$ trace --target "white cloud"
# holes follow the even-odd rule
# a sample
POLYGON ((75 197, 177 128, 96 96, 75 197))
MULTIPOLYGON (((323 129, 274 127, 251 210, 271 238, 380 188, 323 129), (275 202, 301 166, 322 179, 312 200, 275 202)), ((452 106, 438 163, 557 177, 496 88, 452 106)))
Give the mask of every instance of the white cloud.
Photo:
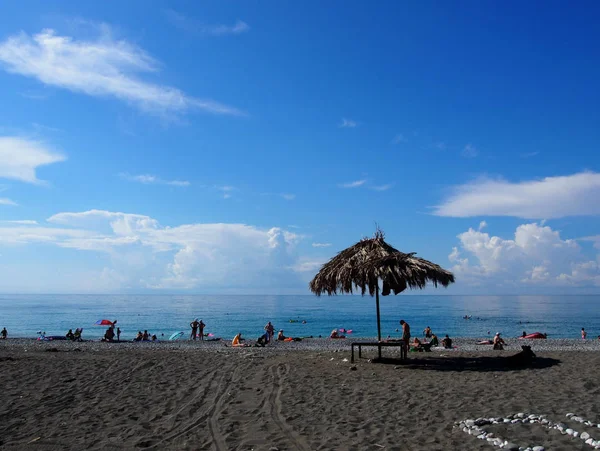
POLYGON ((365 179, 360 179, 362 180, 358 180, 346 183, 340 184, 339 187, 344 188, 354 188, 359 187, 365 184, 367 180, 365 179))
POLYGON ((235 187, 228 185, 224 185, 226 186, 216 186, 215 188, 223 193, 223 197, 224 199, 228 199, 232 197, 233 193, 236 189, 235 187))
POLYGON ((355 121, 351 119, 349 119, 343 118, 341 123, 339 125, 340 128, 353 128, 357 127, 358 123, 355 121))
POLYGON ((543 289, 553 286, 600 286, 600 271, 597 261, 589 260, 575 240, 561 238, 560 233, 548 227, 535 223, 518 225, 513 239, 505 239, 472 229, 459 235, 460 248, 454 247, 449 257, 450 262, 455 265, 450 269, 456 274, 457 280, 473 286, 502 286, 510 288, 537 285, 543 289))
POLYGON ((296 196, 295 194, 287 193, 281 193, 280 196, 284 199, 289 201, 294 200, 296 196))
POLYGON ((471 144, 467 144, 464 148, 461 155, 467 158, 473 158, 477 157, 479 153, 477 148, 471 144))
POLYGON ((118 175, 124 179, 130 181, 136 182, 144 184, 159 184, 175 186, 184 187, 190 186, 192 184, 188 181, 174 180, 164 180, 159 177, 152 175, 148 174, 136 175, 131 175, 127 173, 122 173, 118 175))
POLYGON ((169 20, 173 25, 190 33, 202 33, 217 36, 241 34, 250 30, 249 25, 238 19, 234 25, 225 25, 221 24, 211 25, 204 24, 194 18, 186 16, 173 10, 167 10, 166 13, 169 20))
POLYGON ((161 114, 168 112, 185 112, 191 110, 201 110, 212 113, 237 115, 242 114, 238 109, 209 100, 203 100, 188 96, 177 88, 144 81, 137 76, 141 73, 152 73, 158 71, 158 63, 143 50, 124 40, 113 40, 108 26, 102 26, 103 35, 94 40, 78 40, 72 37, 58 35, 53 29, 46 29, 32 36, 22 33, 12 36, 0 43, 0 61, 8 72, 34 78, 47 85, 54 86, 93 96, 110 96, 134 104, 145 111, 161 114))
POLYGON ((571 216, 595 216, 600 215, 600 173, 590 172, 583 172, 566 176, 549 177, 539 180, 519 182, 515 183, 503 180, 497 180, 483 179, 453 188, 452 193, 442 204, 435 207, 434 214, 440 216, 461 217, 484 216, 511 216, 529 219, 550 219, 571 216))
POLYGON ((478 228, 478 231, 482 231, 483 229, 487 227, 487 225, 488 225, 486 221, 481 221, 478 228))
POLYGON ((10 199, 8 198, 0 198, 0 205, 13 206, 18 206, 18 204, 10 199))
POLYGON ((529 152, 520 154, 520 157, 523 158, 530 158, 536 156, 540 153, 539 151, 535 151, 533 152, 529 152))
POLYGON ((9 226, 0 226, 0 245, 18 245, 36 243, 57 243, 66 242, 72 239, 88 238, 93 239, 95 233, 88 231, 77 229, 71 229, 48 227, 13 224, 9 226))
POLYGON ((187 224, 170 227, 160 225, 154 218, 144 215, 98 210, 81 212, 65 212, 56 214, 47 219, 49 225, 39 226, 32 224, 0 224, 0 247, 41 243, 74 250, 99 253, 110 258, 111 266, 104 269, 105 274, 120 275, 116 279, 111 277, 111 281, 121 287, 166 289, 270 287, 288 287, 304 289, 306 284, 297 263, 304 261, 296 255, 296 246, 301 237, 293 232, 275 227, 265 229, 243 224, 187 224))
POLYGON ((41 142, 19 137, 9 136, 0 136, 0 178, 6 178, 25 182, 38 184, 43 182, 37 178, 36 173, 37 168, 43 166, 59 162, 66 161, 66 156, 51 149, 46 145, 41 142))
POLYGON ((201 32, 213 35, 218 36, 233 34, 240 34, 249 31, 250 29, 249 25, 241 20, 237 20, 235 24, 231 26, 225 25, 207 25, 201 28, 201 32))
POLYGON ((386 184, 382 185, 373 186, 370 188, 376 191, 386 191, 390 189, 395 185, 393 184, 386 184))
POLYGON ((320 243, 314 242, 313 244, 312 242, 312 247, 320 248, 329 247, 331 246, 331 243, 320 243))
POLYGON ((327 261, 319 260, 301 260, 291 267, 292 270, 299 273, 313 273, 319 271, 323 265, 327 261))
POLYGON ((399 134, 395 136, 392 141, 393 144, 397 144, 406 143, 407 141, 407 139, 401 134, 399 134))
POLYGON ((21 225, 37 225, 38 223, 37 221, 33 220, 2 220, 0 223, 20 224, 21 225))

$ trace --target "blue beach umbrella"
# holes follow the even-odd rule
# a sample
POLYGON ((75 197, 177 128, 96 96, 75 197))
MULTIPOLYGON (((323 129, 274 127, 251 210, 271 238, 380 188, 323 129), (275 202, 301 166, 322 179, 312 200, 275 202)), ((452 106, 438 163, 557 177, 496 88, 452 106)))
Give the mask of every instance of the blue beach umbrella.
POLYGON ((179 332, 176 332, 172 334, 169 338, 169 340, 174 341, 178 340, 180 338, 186 334, 182 331, 179 332))

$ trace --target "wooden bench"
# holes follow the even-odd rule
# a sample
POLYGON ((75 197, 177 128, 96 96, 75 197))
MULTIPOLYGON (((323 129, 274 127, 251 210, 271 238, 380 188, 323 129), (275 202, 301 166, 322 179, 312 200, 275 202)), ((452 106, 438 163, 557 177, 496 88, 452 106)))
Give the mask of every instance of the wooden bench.
POLYGON ((362 347, 377 347, 379 350, 379 355, 381 358, 381 347, 400 347, 401 351, 401 358, 402 360, 407 358, 407 349, 405 345, 403 340, 393 342, 355 342, 351 343, 351 362, 354 363, 354 348, 357 347, 358 349, 358 358, 362 358, 362 347))

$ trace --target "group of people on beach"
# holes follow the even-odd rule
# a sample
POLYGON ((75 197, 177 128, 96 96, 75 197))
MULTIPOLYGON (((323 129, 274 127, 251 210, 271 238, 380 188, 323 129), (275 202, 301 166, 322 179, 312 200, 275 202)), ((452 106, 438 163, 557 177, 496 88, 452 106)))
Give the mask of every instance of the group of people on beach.
MULTIPOLYGON (((296 341, 301 341, 303 338, 295 337, 286 337, 283 328, 279 330, 276 339, 275 336, 275 327, 270 320, 263 328, 264 331, 265 332, 258 337, 254 346, 263 347, 275 340, 283 342, 296 341)), ((233 347, 244 347, 253 346, 250 344, 245 342, 246 340, 242 337, 242 333, 240 332, 234 336, 231 345, 233 347)))
POLYGON ((196 340, 199 336, 200 340, 204 340, 204 330, 206 325, 201 319, 195 318, 190 324, 191 331, 190 338, 191 339, 196 340))
POLYGON ((117 339, 117 341, 120 341, 121 330, 120 327, 117 327, 117 320, 115 319, 109 326, 104 335, 101 341, 110 342, 116 341, 115 340, 115 336, 117 339))
POLYGON ((76 328, 75 332, 71 329, 70 328, 65 337, 67 340, 76 341, 82 341, 82 338, 83 328, 76 328))
MULTIPOLYGON (((407 351, 417 352, 422 351, 430 351, 432 347, 440 347, 440 342, 438 337, 428 325, 423 331, 424 339, 422 340, 415 336, 411 342, 411 332, 410 325, 405 320, 401 319, 399 323, 402 329, 402 336, 401 340, 407 351)), ((453 349, 453 344, 452 340, 447 333, 441 341, 441 346, 446 349, 453 349)))
MULTIPOLYGON (((428 350, 432 347, 442 346, 447 349, 452 349, 452 339, 447 335, 440 341, 437 336, 428 325, 423 331, 424 341, 415 336, 411 342, 411 327, 403 318, 399 323, 402 329, 402 340, 393 339, 388 335, 387 341, 402 341, 407 348, 413 351, 428 350)), ((294 338, 285 336, 283 328, 279 330, 275 339, 275 327, 270 320, 264 327, 264 332, 257 340, 256 345, 264 346, 274 341, 299 341, 303 338, 294 338)), ((208 335, 204 333, 206 325, 201 319, 195 318, 190 324, 190 340, 203 339, 208 335)), ((121 341, 121 329, 117 325, 117 319, 111 322, 105 321, 110 324, 101 340, 107 342, 121 341)), ((493 345, 493 350, 502 350, 507 344, 498 331, 493 338, 478 342, 478 344, 486 344, 493 345)), ((158 336, 145 330, 139 331, 133 341, 158 341, 158 336)), ((70 328, 63 339, 74 341, 82 341, 83 328, 76 328, 74 332, 70 328)), ((240 331, 232 341, 232 346, 249 346, 245 342, 240 331)), ((344 338, 345 329, 336 329, 331 330, 329 338, 333 339, 344 338)), ((546 334, 538 333, 528 334, 524 330, 520 338, 547 338, 546 334)), ((4 326, 0 332, 0 339, 8 339, 8 330, 4 326)), ((583 340, 587 340, 587 331, 582 326, 580 335, 583 340)), ((46 332, 37 332, 44 338, 46 332)), ((300 320, 290 320, 290 322, 300 322, 300 320)), ((302 324, 306 324, 306 320, 302 320, 302 324)), ((57 340, 61 337, 52 337, 57 340)), ((164 333, 160 335, 164 337, 164 333)))
MULTIPOLYGON (((122 332, 119 326, 117 326, 117 321, 116 319, 110 323, 101 341, 106 342, 115 342, 113 341, 121 342, 121 334, 122 332)), ((152 334, 145 329, 143 333, 140 329, 133 340, 135 342, 155 342, 159 340, 156 334, 152 334)), ((162 333, 161 336, 165 336, 162 333)), ((70 329, 69 333, 72 331, 70 329)))

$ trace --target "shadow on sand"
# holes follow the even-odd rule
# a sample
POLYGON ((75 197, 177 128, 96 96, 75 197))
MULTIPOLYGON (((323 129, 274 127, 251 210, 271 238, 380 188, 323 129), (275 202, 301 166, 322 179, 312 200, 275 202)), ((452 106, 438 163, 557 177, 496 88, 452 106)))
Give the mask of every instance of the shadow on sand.
POLYGON ((373 363, 400 365, 404 368, 419 370, 450 371, 471 371, 484 372, 515 371, 531 369, 539 369, 548 368, 560 364, 560 360, 543 357, 538 357, 534 359, 526 364, 520 364, 515 362, 508 357, 449 357, 410 358, 406 360, 393 359, 389 358, 372 359, 373 363))

